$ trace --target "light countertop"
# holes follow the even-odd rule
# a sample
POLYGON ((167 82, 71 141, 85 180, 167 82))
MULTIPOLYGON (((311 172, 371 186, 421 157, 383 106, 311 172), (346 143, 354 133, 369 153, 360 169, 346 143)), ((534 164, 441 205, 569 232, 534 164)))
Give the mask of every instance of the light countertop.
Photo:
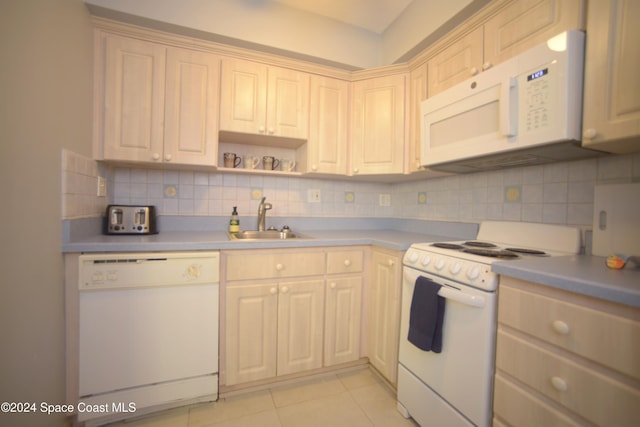
POLYGON ((395 250, 407 250, 412 243, 444 241, 452 239, 439 235, 435 235, 393 230, 323 230, 315 231, 311 230, 303 233, 305 237, 285 240, 269 240, 253 241, 230 240, 226 232, 218 231, 170 231, 154 235, 140 236, 123 235, 119 236, 107 235, 95 235, 65 243, 63 252, 127 252, 160 251, 214 250, 257 249, 299 247, 344 246, 359 245, 373 245, 395 250))
MULTIPOLYGON (((323 228, 313 230, 308 223, 294 224, 306 238, 283 240, 250 241, 230 240, 226 231, 218 231, 208 223, 200 229, 164 231, 158 234, 145 236, 104 235, 93 232, 85 233, 69 233, 70 238, 64 239, 62 251, 66 253, 97 252, 135 252, 250 249, 371 245, 404 252, 413 244, 474 238, 477 230, 472 224, 420 222, 404 221, 400 224, 380 221, 354 221, 350 223, 351 229, 330 229, 334 222, 328 220, 320 223, 323 228), (364 229, 357 229, 357 225, 363 225, 364 229)), ((492 270, 496 273, 564 290, 640 308, 640 269, 631 264, 620 270, 607 269, 604 257, 579 255, 575 256, 529 258, 507 261, 499 261, 492 264, 492 270)), ((96 230, 95 224, 88 223, 89 230, 96 230)))
POLYGON ((503 261, 494 263, 491 268, 496 273, 564 290, 640 308, 640 269, 632 264, 629 264, 620 270, 609 269, 606 265, 606 257, 578 255, 572 256, 529 258, 513 261, 503 261))

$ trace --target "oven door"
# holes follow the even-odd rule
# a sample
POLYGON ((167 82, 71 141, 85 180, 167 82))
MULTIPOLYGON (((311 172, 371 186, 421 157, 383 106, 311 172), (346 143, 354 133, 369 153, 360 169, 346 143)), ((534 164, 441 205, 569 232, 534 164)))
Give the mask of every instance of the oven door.
POLYGON ((497 296, 495 292, 487 292, 434 276, 405 266, 403 272, 402 304, 399 358, 398 400, 421 425, 437 425, 433 422, 443 422, 448 425, 468 425, 489 426, 491 422, 492 389, 494 366, 497 296), (421 275, 444 286, 438 293, 446 298, 443 326, 443 344, 441 354, 421 350, 408 341, 409 316, 415 281, 421 275))

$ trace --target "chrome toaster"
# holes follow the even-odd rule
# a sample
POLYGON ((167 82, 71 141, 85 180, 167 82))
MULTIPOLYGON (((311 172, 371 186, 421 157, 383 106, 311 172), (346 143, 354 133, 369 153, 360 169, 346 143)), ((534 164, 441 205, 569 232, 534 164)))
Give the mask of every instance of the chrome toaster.
POLYGON ((154 206, 113 205, 109 205, 106 212, 105 231, 106 234, 154 234, 158 233, 156 225, 156 211, 154 206))

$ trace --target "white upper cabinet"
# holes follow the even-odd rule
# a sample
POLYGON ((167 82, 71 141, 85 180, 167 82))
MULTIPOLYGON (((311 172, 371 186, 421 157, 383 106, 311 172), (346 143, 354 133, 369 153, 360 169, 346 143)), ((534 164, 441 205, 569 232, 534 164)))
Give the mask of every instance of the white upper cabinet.
POLYGON ((463 35, 451 40, 449 45, 431 57, 428 62, 428 96, 432 96, 539 44, 568 29, 584 29, 584 0, 519 0, 511 2, 483 24, 463 35))
POLYGON ((482 68, 483 58, 483 28, 479 27, 458 40, 439 53, 430 58, 427 64, 428 90, 428 96, 432 96, 449 88, 479 73, 482 68))
POLYGON ((308 143, 306 149, 307 154, 305 171, 321 173, 346 175, 348 170, 347 160, 348 146, 348 109, 349 83, 342 80, 313 75, 311 79, 310 127, 308 143))
POLYGON ((640 2, 633 0, 598 0, 589 2, 588 8, 583 123, 583 146, 614 153, 627 153, 640 151, 640 81, 637 74, 640 69, 640 56, 639 52, 640 40, 640 2))
POLYGON ((218 111, 219 59, 211 55, 187 50, 168 48, 167 55, 165 110, 164 160, 182 164, 207 165, 214 165, 217 157, 218 129, 218 111))
POLYGON ((103 44, 104 52, 99 52, 97 70, 104 70, 104 74, 97 73, 97 147, 98 158, 109 160, 143 162, 165 162, 196 165, 214 165, 217 154, 217 107, 219 76, 219 60, 216 56, 195 51, 166 47, 159 44, 105 34, 103 44))
POLYGON ((220 130, 239 133, 301 139, 307 140, 309 133, 309 75, 305 73, 243 60, 225 59, 222 63, 222 78, 220 108, 220 130))
POLYGON ((388 76, 358 81, 353 84, 351 131, 351 173, 355 175, 378 174, 403 174, 406 131, 405 113, 406 107, 406 86, 407 72, 388 76))
MULTIPOLYGON (((101 93, 103 101, 96 106, 96 111, 101 113, 103 131, 99 136, 103 145, 100 158, 111 160, 151 161, 154 152, 163 152, 164 93, 165 79, 166 49, 163 45, 108 35, 103 40, 104 53, 96 58, 103 62, 104 80, 102 90, 98 89, 96 93, 101 93)), ((98 72, 103 67, 96 66, 98 72)))
POLYGON ((421 102, 427 98, 427 88, 428 84, 427 77, 427 66, 423 64, 410 72, 409 89, 409 137, 408 141, 409 147, 408 172, 414 172, 422 169, 421 161, 420 157, 421 153, 421 112, 420 108, 421 102))

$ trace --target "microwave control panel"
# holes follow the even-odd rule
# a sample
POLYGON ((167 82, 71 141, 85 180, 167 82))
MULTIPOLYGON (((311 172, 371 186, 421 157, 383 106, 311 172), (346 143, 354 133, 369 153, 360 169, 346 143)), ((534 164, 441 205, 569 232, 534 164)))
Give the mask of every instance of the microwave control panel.
POLYGON ((523 132, 530 133, 546 129, 553 125, 553 121, 557 114, 553 95, 555 91, 557 76, 556 61, 526 73, 519 76, 520 99, 522 99, 520 106, 524 114, 520 122, 524 127, 523 132))

